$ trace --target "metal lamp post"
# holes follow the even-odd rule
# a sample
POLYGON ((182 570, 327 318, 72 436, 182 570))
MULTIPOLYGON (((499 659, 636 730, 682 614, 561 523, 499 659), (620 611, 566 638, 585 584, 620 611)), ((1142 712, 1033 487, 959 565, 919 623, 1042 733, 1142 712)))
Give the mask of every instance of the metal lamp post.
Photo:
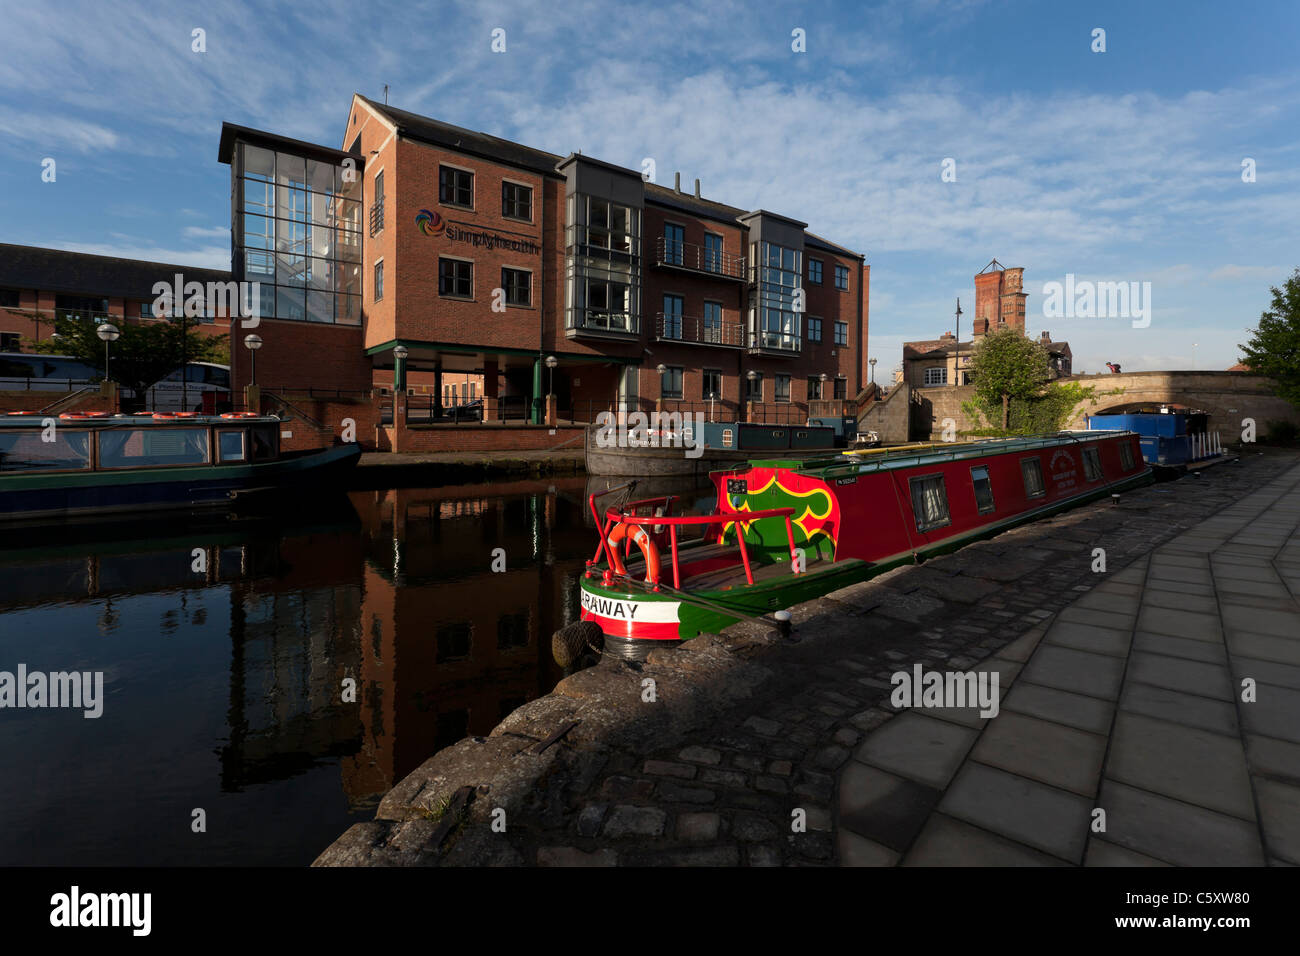
POLYGON ((393 348, 392 352, 394 359, 394 392, 396 393, 404 390, 405 386, 405 361, 409 353, 409 349, 402 345, 398 345, 393 348))
POLYGON ((97 328, 96 334, 105 343, 105 380, 109 381, 109 357, 110 343, 117 340, 121 334, 120 330, 115 326, 110 323, 104 323, 97 328))
POLYGON ((250 351, 251 367, 250 385, 256 385, 256 371, 255 362, 257 350, 262 347, 263 341, 260 336, 251 333, 243 339, 246 348, 250 351))

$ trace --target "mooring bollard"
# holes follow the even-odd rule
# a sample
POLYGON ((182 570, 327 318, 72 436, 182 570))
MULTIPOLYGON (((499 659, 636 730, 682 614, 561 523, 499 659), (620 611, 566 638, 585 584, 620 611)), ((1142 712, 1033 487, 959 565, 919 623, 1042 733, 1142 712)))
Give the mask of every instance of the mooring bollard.
POLYGON ((783 639, 790 639, 792 631, 791 620, 791 613, 787 610, 779 610, 774 613, 774 617, 777 623, 779 632, 783 639))
POLYGON ((1119 493, 1112 493, 1111 497, 1113 505, 1118 506, 1120 502, 1121 497, 1119 493))

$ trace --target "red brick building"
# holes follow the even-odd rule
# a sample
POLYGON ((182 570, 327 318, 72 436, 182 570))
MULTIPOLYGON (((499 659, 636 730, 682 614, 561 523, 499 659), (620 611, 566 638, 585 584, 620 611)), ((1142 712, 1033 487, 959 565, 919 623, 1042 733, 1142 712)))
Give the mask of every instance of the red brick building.
MULTIPOLYGON (((806 231, 806 223, 762 210, 744 211, 690 192, 645 182, 640 173, 580 154, 555 155, 396 109, 355 95, 339 150, 224 124, 219 154, 232 168, 232 270, 236 279, 263 283, 256 379, 268 389, 316 386, 358 390, 395 377, 398 347, 406 386, 426 388, 441 405, 447 378, 482 389, 485 418, 542 418, 546 393, 554 393, 560 417, 588 421, 600 410, 620 407, 713 412, 715 419, 758 417, 804 419, 815 400, 852 400, 866 383, 869 269, 861 255, 806 231)), ((231 355, 236 386, 250 382, 252 364, 236 330, 231 355)))

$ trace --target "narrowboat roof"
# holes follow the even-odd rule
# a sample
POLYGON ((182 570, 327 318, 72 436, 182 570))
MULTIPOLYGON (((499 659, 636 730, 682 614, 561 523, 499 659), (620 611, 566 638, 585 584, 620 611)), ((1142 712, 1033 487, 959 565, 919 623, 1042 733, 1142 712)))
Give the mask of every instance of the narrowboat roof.
POLYGON ((223 425, 228 426, 240 424, 272 423, 279 424, 281 420, 275 416, 251 415, 226 418, 219 415, 164 415, 157 417, 152 414, 137 415, 85 416, 64 417, 54 413, 0 413, 0 429, 41 427, 46 419, 54 418, 60 427, 92 428, 125 427, 172 427, 190 425, 223 425))
POLYGON ((824 476, 841 476, 910 467, 956 460, 984 458, 993 455, 1093 442, 1124 434, 1137 434, 1126 430, 1110 430, 1064 431, 1048 435, 1008 439, 989 439, 960 442, 929 442, 871 449, 851 450, 832 457, 812 458, 800 460, 776 459, 750 460, 751 467, 784 468, 803 473, 824 476))

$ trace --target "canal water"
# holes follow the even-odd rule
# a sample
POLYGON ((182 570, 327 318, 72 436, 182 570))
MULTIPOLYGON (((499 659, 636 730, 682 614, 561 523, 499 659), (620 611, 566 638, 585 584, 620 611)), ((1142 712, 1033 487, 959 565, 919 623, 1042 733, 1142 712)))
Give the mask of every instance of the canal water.
MULTIPOLYGON (((0 547, 0 672, 103 672, 102 716, 88 719, 76 709, 0 709, 0 865, 306 865, 352 823, 370 820, 382 795, 432 753, 468 735, 486 734, 512 709, 551 690, 562 674, 550 657, 550 634, 578 617, 577 580, 597 544, 585 495, 605 481, 565 478, 474 486, 353 492, 309 513, 131 525, 128 529, 46 533, 0 547)), ((685 511, 711 507, 706 489, 684 494, 685 511)))

